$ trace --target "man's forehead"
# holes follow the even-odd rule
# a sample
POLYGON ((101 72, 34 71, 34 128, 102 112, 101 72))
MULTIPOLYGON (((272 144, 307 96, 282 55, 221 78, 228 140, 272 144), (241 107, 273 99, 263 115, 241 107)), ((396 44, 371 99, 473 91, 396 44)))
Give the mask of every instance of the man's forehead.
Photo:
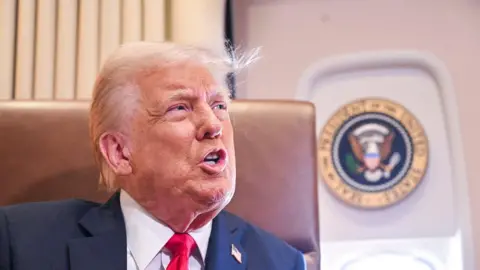
POLYGON ((182 63, 170 64, 166 66, 158 66, 143 70, 138 75, 137 82, 143 94, 151 98, 161 96, 181 95, 186 96, 202 96, 206 97, 217 96, 221 96, 228 100, 229 92, 224 85, 219 84, 218 76, 214 76, 208 68, 199 64, 186 62, 182 63))

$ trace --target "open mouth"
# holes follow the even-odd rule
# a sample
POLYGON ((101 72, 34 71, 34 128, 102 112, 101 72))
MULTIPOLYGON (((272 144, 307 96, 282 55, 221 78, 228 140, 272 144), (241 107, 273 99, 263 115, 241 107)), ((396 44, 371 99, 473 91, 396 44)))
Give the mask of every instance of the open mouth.
POLYGON ((216 149, 211 151, 204 157, 204 158, 200 165, 200 166, 206 173, 211 174, 216 174, 220 173, 226 168, 227 160, 227 152, 223 149, 216 149))
POLYGON ((204 158, 203 162, 208 165, 215 165, 224 162, 226 158, 226 154, 225 150, 221 149, 212 151, 204 158))

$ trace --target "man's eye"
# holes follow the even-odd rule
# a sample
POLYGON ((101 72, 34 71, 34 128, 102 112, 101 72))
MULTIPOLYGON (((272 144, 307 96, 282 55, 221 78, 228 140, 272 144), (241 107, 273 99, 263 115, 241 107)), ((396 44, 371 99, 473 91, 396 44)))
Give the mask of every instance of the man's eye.
POLYGON ((189 109, 186 107, 188 106, 183 105, 179 104, 181 105, 176 105, 169 108, 168 111, 180 111, 189 109))
POLYGON ((222 103, 219 103, 215 104, 213 108, 215 109, 226 110, 227 108, 226 104, 222 103))

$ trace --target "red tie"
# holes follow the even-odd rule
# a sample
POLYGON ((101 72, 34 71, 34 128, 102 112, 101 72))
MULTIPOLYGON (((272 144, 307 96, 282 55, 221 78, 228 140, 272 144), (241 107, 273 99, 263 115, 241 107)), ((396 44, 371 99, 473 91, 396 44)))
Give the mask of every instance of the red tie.
POLYGON ((174 234, 170 239, 165 246, 172 254, 172 258, 170 262, 167 267, 167 270, 188 270, 188 263, 189 257, 196 246, 195 240, 191 236, 187 234, 174 234))

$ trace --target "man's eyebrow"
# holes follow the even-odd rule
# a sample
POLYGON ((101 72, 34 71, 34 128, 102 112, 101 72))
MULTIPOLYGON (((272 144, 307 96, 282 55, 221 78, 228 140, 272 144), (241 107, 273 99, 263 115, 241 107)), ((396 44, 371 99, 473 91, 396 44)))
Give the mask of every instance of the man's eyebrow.
MULTIPOLYGON (((172 94, 168 98, 169 101, 182 100, 182 99, 193 100, 199 98, 199 97, 195 92, 195 91, 190 89, 184 88, 176 88, 171 90, 177 90, 177 92, 172 94)), ((217 89, 213 88, 212 90, 207 91, 207 94, 209 99, 214 98, 221 98, 227 101, 231 99, 230 98, 229 92, 223 89, 217 89)))
POLYGON ((167 100, 169 101, 184 100, 193 100, 197 98, 198 98, 194 93, 192 90, 187 89, 183 89, 179 88, 181 89, 174 89, 178 91, 168 96, 167 100))

